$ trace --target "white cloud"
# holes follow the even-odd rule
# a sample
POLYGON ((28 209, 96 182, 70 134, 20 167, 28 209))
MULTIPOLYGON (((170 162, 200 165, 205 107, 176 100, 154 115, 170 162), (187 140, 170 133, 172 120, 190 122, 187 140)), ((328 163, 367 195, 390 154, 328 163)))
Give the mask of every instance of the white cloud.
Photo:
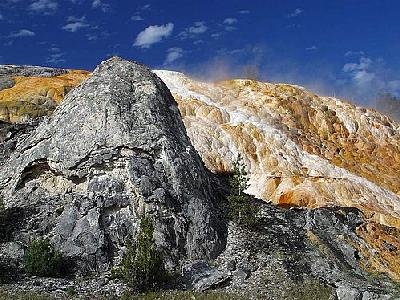
POLYGON ((181 39, 194 38, 197 36, 195 35, 201 34, 207 31, 208 29, 208 27, 206 26, 204 21, 200 21, 196 22, 191 26, 187 28, 182 32, 178 35, 181 39))
POLYGON ((239 13, 242 14, 248 14, 251 12, 248 10, 240 10, 239 13))
POLYGON ((52 53, 46 58, 46 62, 50 64, 57 64, 67 61, 62 57, 66 54, 62 53, 52 53))
POLYGON ((308 51, 314 51, 318 49, 319 48, 314 45, 311 46, 304 49, 308 51))
POLYGON ((131 18, 132 21, 140 21, 144 20, 140 15, 136 14, 137 15, 133 15, 131 18))
POLYGON ((235 18, 226 18, 223 22, 223 23, 228 25, 232 25, 236 23, 237 23, 238 20, 235 18))
POLYGON ((365 55, 364 51, 348 51, 345 53, 345 57, 356 56, 365 56, 365 55))
POLYGON ((4 20, 4 16, 0 13, 0 20, 4 20))
POLYGON ((343 66, 343 71, 346 72, 358 71, 367 70, 370 66, 372 62, 373 61, 369 58, 365 57, 361 57, 359 63, 348 63, 343 66))
POLYGON ((300 8, 296 8, 293 12, 287 15, 288 18, 291 18, 296 17, 300 15, 304 12, 304 10, 300 8))
POLYGON ((140 6, 131 18, 132 21, 141 21, 145 19, 141 15, 146 12, 151 10, 151 6, 150 4, 146 4, 141 7, 140 6))
POLYGON ((182 57, 184 52, 182 48, 179 48, 175 47, 173 48, 169 48, 167 51, 167 55, 164 62, 164 65, 166 65, 170 64, 178 59, 182 57))
POLYGON ((96 41, 98 38, 99 37, 95 34, 87 34, 86 36, 89 42, 90 41, 96 41))
POLYGON ((361 70, 354 72, 353 77, 354 81, 359 85, 364 85, 368 84, 373 81, 376 77, 375 73, 369 72, 366 70, 361 70))
POLYGON ((32 37, 36 35, 35 32, 32 31, 27 29, 22 29, 16 32, 11 33, 9 36, 11 38, 29 37, 32 37))
POLYGON ((206 25, 205 27, 205 22, 196 22, 195 21, 194 26, 189 27, 188 30, 189 33, 197 34, 204 33, 208 29, 206 25))
POLYGON ((374 72, 370 71, 370 66, 371 68, 372 61, 370 58, 366 57, 361 57, 358 63, 346 63, 343 67, 343 71, 346 73, 350 74, 351 77, 355 84, 362 86, 368 85, 370 83, 376 78, 376 74, 374 72))
POLYGON ((28 9, 31 11, 38 13, 48 14, 52 14, 57 10, 58 6, 58 2, 57 2, 54 0, 35 0, 34 2, 29 5, 28 9))
POLYGON ((134 43, 133 46, 144 48, 148 48, 152 45, 171 35, 172 31, 173 31, 174 25, 173 23, 168 23, 168 24, 157 26, 159 25, 153 25, 146 28, 138 34, 134 43))
POLYGON ((96 9, 100 9, 104 12, 106 12, 110 9, 110 5, 105 3, 101 0, 93 0, 92 4, 92 8, 96 9))
POLYGON ((226 26, 224 27, 226 31, 233 31, 237 29, 237 27, 233 26, 226 26))
POLYGON ((150 4, 145 4, 147 5, 142 5, 144 6, 140 7, 140 10, 144 11, 145 10, 150 10, 151 6, 150 4))
POLYGON ((73 16, 69 16, 67 19, 67 24, 62 27, 63 30, 74 33, 74 32, 78 31, 78 30, 89 26, 89 25, 86 20, 86 17, 84 16, 80 18, 78 18, 73 16))

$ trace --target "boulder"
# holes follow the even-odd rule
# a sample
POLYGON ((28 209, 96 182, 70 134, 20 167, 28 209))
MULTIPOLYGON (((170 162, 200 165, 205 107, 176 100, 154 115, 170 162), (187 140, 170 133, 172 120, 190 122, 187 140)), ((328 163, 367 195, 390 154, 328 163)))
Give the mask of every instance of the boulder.
POLYGON ((154 220, 156 245, 163 254, 168 265, 173 268, 181 258, 213 258, 223 250, 226 232, 218 206, 219 197, 213 190, 213 177, 205 168, 202 161, 190 142, 175 102, 167 87, 157 76, 144 66, 115 57, 100 64, 89 79, 69 93, 50 119, 42 122, 32 134, 21 142, 0 169, 0 194, 7 210, 18 210, 23 218, 19 227, 11 228, 9 233, 0 243, 17 242, 25 245, 32 239, 39 236, 47 236, 66 258, 75 263, 75 269, 80 272, 103 271, 120 261, 127 239, 135 239, 141 216, 148 215, 154 220))

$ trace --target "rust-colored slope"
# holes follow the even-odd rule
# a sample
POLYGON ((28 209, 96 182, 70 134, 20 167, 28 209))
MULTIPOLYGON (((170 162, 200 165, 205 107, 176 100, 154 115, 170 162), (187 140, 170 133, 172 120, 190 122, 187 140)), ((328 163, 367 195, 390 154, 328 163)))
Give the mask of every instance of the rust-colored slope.
POLYGON ((248 192, 260 198, 285 206, 300 206, 312 208, 326 206, 347 206, 360 208, 370 220, 386 225, 400 227, 400 181, 397 177, 400 173, 400 125, 389 118, 375 111, 357 107, 330 97, 321 97, 299 87, 285 84, 272 84, 246 80, 231 80, 214 83, 207 83, 194 81, 179 73, 166 71, 157 71, 158 75, 166 82, 178 102, 189 136, 209 169, 215 172, 225 172, 231 169, 232 163, 238 153, 242 154, 247 165, 251 184, 248 192))
POLYGON ((6 89, 0 91, 0 120, 13 123, 25 121, 25 120, 49 114, 63 99, 66 93, 71 89, 76 86, 89 76, 90 73, 85 71, 69 71, 68 73, 53 77, 14 77, 15 85, 10 88, 6 89))

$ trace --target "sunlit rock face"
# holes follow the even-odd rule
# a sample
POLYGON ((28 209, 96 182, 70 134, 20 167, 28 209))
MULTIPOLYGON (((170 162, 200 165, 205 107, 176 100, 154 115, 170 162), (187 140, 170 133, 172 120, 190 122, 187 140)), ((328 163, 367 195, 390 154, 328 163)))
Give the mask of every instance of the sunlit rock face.
MULTIPOLYGON (((250 175, 250 185, 248 192, 262 199, 284 206, 301 206, 314 208, 324 206, 358 206, 371 221, 400 228, 400 133, 399 124, 388 117, 375 111, 358 107, 331 97, 320 97, 300 87, 291 85, 263 83, 249 80, 232 80, 213 83, 206 83, 193 80, 180 73, 160 70, 155 72, 168 86, 178 103, 189 137, 208 168, 215 173, 229 171, 239 152, 243 155, 250 175)), ((90 75, 88 72, 34 67, 0 66, 0 120, 16 123, 51 113, 69 91, 90 75)))
POLYGON ((240 152, 243 156, 250 175, 250 185, 248 192, 262 199, 284 206, 320 207, 325 206, 348 206, 360 208, 369 220, 386 225, 400 227, 400 125, 388 117, 375 111, 358 107, 331 97, 320 97, 300 87, 291 85, 263 83, 249 80, 231 80, 214 83, 205 83, 192 80, 180 73, 160 70, 156 72, 167 85, 178 103, 186 127, 192 142, 208 168, 214 172, 225 172, 231 169, 232 163, 240 152))
POLYGON ((67 93, 89 76, 89 72, 73 70, 55 69, 42 67, 22 66, 0 66, 0 121, 18 123, 26 121, 30 119, 46 115, 53 111, 57 105, 61 102, 67 93))

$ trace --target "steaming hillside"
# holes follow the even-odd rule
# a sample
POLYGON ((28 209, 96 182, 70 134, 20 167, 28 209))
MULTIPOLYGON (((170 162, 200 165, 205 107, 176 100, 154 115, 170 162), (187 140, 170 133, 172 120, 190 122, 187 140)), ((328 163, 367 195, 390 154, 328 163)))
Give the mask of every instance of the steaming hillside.
POLYGON ((11 288, 44 291, 51 290, 51 280, 43 279, 40 284, 22 276, 24 251, 33 237, 46 237, 71 262, 72 276, 95 273, 97 277, 91 283, 77 276, 70 280, 56 282, 64 289, 71 284, 79 289, 79 295, 92 295, 93 290, 113 296, 120 289, 120 283, 110 278, 110 271, 124 256, 127 240, 137 238, 140 219, 145 215, 153 219, 155 242, 169 268, 178 269, 182 266, 183 280, 189 287, 200 290, 219 288, 241 294, 250 293, 254 299, 283 299, 294 290, 310 287, 342 300, 352 294, 354 299, 387 299, 396 292, 395 284, 387 278, 370 276, 382 272, 395 281, 400 279, 400 213, 399 209, 400 125, 387 116, 328 97, 320 97, 298 86, 265 83, 248 80, 231 80, 213 83, 198 82, 180 73, 161 70, 155 71, 158 77, 144 66, 114 57, 100 64, 93 73, 37 67, 0 66, 0 197, 0 282, 18 280, 11 288), (255 210, 256 225, 251 229, 229 221, 224 214, 227 184, 206 169, 218 174, 229 172, 239 153, 243 155, 250 179, 249 193, 264 201, 253 199, 248 202, 255 210), (197 259, 214 259, 215 267, 197 259))
MULTIPOLYGON (((243 154, 250 176, 250 185, 248 192, 262 199, 286 206, 320 207, 325 206, 353 206, 362 209, 370 219, 380 223, 400 227, 400 181, 398 177, 400 170, 400 125, 390 118, 375 111, 355 106, 331 97, 321 97, 300 87, 287 84, 274 84, 245 80, 232 80, 210 83, 195 81, 181 73, 160 70, 155 72, 167 85, 177 102, 191 141, 208 168, 215 173, 229 171, 238 153, 243 154)), ((4 76, 0 98, 0 119, 4 121, 19 122, 42 115, 49 114, 71 88, 80 82, 90 74, 82 71, 64 71, 31 67, 28 73, 27 69, 14 70, 13 74, 7 73, 8 85, 4 76)), ((7 67, 2 67, 4 75, 7 67)))
POLYGON ((400 182, 398 178, 400 171, 400 125, 389 118, 377 112, 352 105, 330 97, 321 97, 300 87, 286 84, 276 84, 264 83, 247 80, 234 80, 224 81, 213 84, 194 81, 180 73, 165 71, 156 71, 172 92, 177 101, 187 129, 193 143, 209 169, 215 172, 225 172, 230 170, 232 161, 240 152, 245 158, 251 178, 249 192, 258 197, 281 205, 314 207, 329 206, 354 206, 363 210, 375 221, 395 226, 399 225, 400 182))

